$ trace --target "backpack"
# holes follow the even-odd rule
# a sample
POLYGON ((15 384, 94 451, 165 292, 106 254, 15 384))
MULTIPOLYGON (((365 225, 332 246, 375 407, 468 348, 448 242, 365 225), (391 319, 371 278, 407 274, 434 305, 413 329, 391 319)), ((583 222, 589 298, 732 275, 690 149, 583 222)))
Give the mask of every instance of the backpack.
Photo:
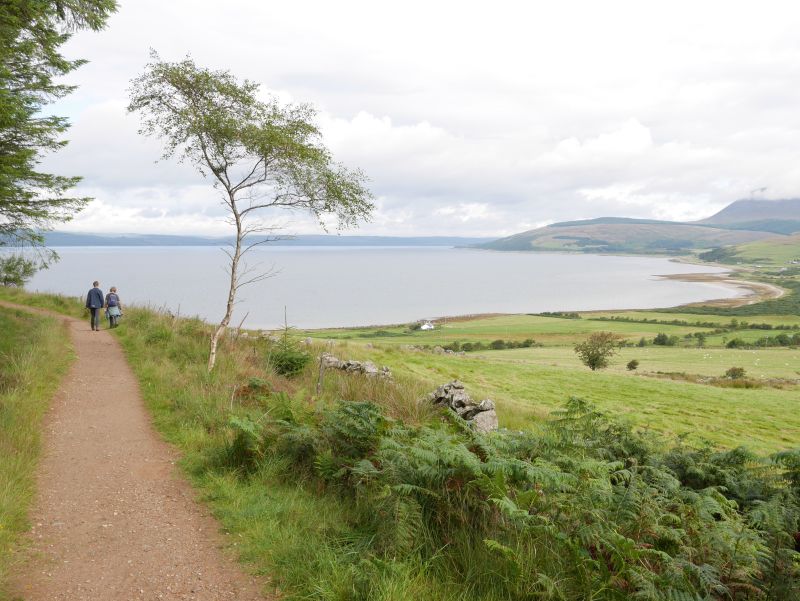
POLYGON ((118 305, 118 297, 115 293, 110 293, 107 298, 107 303, 109 307, 114 307, 118 305))

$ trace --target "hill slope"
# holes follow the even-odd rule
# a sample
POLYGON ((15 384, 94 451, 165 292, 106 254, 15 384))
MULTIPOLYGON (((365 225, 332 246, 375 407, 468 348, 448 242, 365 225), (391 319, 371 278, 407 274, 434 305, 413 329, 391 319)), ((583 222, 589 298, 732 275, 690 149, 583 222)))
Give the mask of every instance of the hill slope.
POLYGON ((749 199, 736 201, 714 215, 695 223, 730 229, 743 229, 788 234, 800 231, 800 199, 787 199, 766 201, 749 199))
POLYGON ((591 253, 606 252, 644 253, 649 254, 678 254, 697 249, 706 249, 772 239, 782 237, 775 233, 725 229, 690 224, 607 223, 589 225, 563 225, 557 224, 525 232, 480 245, 480 248, 499 250, 575 251, 591 253))
POLYGON ((750 200, 736 201, 718 213, 704 220, 686 223, 654 220, 609 217, 580 221, 561 222, 479 245, 479 248, 498 250, 519 250, 638 253, 657 254, 681 254, 691 251, 782 239, 785 235, 800 231, 800 198, 776 201, 750 200))
POLYGON ((729 224, 735 224, 771 220, 800 220, 800 199, 763 200, 743 199, 732 203, 717 213, 695 223, 716 225, 729 224))

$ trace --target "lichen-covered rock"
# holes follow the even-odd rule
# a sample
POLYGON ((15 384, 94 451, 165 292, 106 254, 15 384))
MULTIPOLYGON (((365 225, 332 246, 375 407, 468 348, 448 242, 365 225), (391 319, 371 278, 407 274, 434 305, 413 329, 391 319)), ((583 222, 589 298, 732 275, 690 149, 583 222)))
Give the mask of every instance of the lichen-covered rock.
POLYGON ((494 403, 489 399, 485 399, 479 402, 474 401, 465 390, 464 384, 457 380, 455 380, 437 388, 429 397, 433 404, 447 406, 460 417, 472 423, 476 431, 483 433, 498 430, 498 421, 494 403))
POLYGON ((353 360, 341 360, 329 353, 323 353, 321 359, 324 367, 329 368, 338 369, 350 373, 359 373, 369 377, 378 377, 388 379, 392 378, 391 372, 388 367, 384 366, 379 368, 373 363, 369 361, 362 362, 353 360))

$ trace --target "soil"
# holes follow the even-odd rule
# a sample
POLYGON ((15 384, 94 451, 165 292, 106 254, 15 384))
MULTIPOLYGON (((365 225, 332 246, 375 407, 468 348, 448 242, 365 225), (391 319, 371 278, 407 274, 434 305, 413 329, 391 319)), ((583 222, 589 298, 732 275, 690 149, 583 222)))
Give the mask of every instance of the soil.
POLYGON ((219 532, 220 526, 196 500, 193 490, 176 472, 177 452, 160 439, 152 426, 136 380, 116 339, 107 331, 92 332, 88 322, 64 317, 77 357, 55 397, 45 423, 43 452, 37 475, 37 499, 31 515, 32 528, 25 560, 12 578, 12 592, 25 601, 75 600, 86 601, 266 599, 260 593, 268 584, 244 573, 231 556, 230 546, 219 532))

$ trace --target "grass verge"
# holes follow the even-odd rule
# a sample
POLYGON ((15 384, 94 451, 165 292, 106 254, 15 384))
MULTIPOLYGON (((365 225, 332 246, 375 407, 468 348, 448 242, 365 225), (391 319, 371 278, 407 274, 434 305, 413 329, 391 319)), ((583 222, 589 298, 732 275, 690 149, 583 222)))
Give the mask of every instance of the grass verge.
POLYGON ((14 551, 22 533, 28 529, 27 515, 34 492, 34 473, 40 449, 40 434, 42 418, 57 387, 71 360, 71 354, 65 329, 56 319, 32 315, 22 311, 0 307, 0 599, 5 600, 8 594, 4 585, 17 557, 14 551))

